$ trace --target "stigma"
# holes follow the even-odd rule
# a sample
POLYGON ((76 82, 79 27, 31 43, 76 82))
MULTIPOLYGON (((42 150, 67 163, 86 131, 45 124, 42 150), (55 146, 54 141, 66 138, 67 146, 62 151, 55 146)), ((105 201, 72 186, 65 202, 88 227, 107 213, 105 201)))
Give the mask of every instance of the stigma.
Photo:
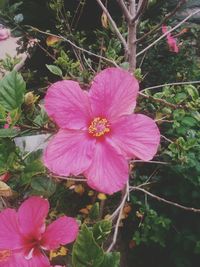
POLYGON ((90 134, 94 137, 99 137, 103 136, 108 133, 110 132, 110 126, 108 120, 104 118, 99 117, 95 117, 97 118, 94 118, 90 125, 88 129, 89 134, 90 134))

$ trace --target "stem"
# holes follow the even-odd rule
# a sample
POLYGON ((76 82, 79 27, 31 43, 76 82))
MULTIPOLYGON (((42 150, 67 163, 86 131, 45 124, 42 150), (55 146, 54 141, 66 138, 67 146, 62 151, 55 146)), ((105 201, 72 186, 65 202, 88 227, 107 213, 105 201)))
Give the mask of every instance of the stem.
POLYGON ((191 211, 196 213, 200 213, 200 209, 198 209, 191 207, 187 207, 172 201, 168 200, 165 199, 153 194, 146 190, 140 187, 136 187, 132 186, 134 187, 130 187, 130 191, 140 191, 152 197, 153 198, 157 199, 159 201, 163 202, 167 204, 169 204, 182 209, 187 211, 191 211))
POLYGON ((200 84, 200 80, 198 81, 194 81, 180 82, 176 82, 163 84, 150 87, 148 87, 140 91, 140 93, 142 93, 146 91, 147 90, 151 90, 161 88, 167 86, 174 86, 185 85, 196 84, 200 84))
POLYGON ((101 0, 96 0, 99 5, 102 9, 104 13, 105 13, 108 18, 109 21, 113 28, 113 29, 115 32, 119 40, 120 40, 124 47, 125 53, 127 53, 127 44, 125 39, 120 32, 115 22, 110 14, 108 10, 103 4, 101 0))
MULTIPOLYGON (((128 53, 129 67, 129 71, 132 72, 136 69, 136 23, 131 21, 128 24, 128 53)), ((136 13, 136 5, 135 0, 129 0, 130 5, 129 9, 131 16, 131 17, 135 17, 136 13)))

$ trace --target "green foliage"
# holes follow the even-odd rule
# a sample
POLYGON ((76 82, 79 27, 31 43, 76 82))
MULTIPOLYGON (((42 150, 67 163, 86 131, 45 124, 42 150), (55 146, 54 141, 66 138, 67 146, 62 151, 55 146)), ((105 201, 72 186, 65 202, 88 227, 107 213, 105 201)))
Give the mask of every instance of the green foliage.
POLYGON ((90 231, 86 225, 83 225, 81 229, 78 237, 74 245, 73 250, 73 264, 77 267, 100 267, 104 259, 104 254, 103 249, 99 247, 95 240, 93 236, 92 231, 90 231))
POLYGON ((31 182, 31 188, 33 189, 32 193, 35 195, 41 195, 45 197, 49 197, 55 193, 57 185, 55 181, 52 179, 48 177, 43 176, 38 176, 34 178, 33 178, 31 182))
POLYGON ((94 237, 97 243, 100 245, 106 240, 107 236, 111 233, 112 227, 112 222, 109 220, 103 220, 99 222, 98 222, 94 225, 92 230, 93 232, 94 237))
POLYGON ((74 266, 79 267, 119 267, 120 256, 119 253, 113 252, 115 253, 105 253, 102 248, 98 245, 97 241, 99 240, 99 236, 98 232, 101 232, 101 235, 106 235, 108 234, 108 230, 111 226, 109 222, 110 221, 103 221, 96 224, 98 224, 99 225, 94 225, 93 230, 90 230, 87 226, 83 224, 79 233, 79 235, 73 247, 73 252, 72 257, 74 266))
POLYGON ((26 87, 26 85, 21 75, 14 70, 5 76, 0 82, 0 105, 2 105, 7 111, 11 111, 18 108, 19 109, 20 109, 24 99, 24 95, 26 87))
POLYGON ((16 153, 16 149, 14 143, 9 139, 3 138, 5 139, 0 139, 0 174, 5 172, 9 170, 15 169, 17 168, 16 161, 17 157, 16 153))
POLYGON ((163 247, 167 244, 165 244, 167 235, 170 228, 171 223, 170 219, 163 216, 159 216, 155 210, 149 209, 144 210, 146 211, 141 211, 144 215, 144 219, 140 224, 139 230, 135 231, 133 238, 133 239, 136 243, 136 245, 140 245, 141 243, 145 243, 150 245, 153 241, 153 243, 157 243, 161 246, 163 247))
POLYGON ((93 221, 98 220, 98 219, 100 215, 99 202, 96 202, 92 207, 89 213, 89 217, 91 221, 93 221))
POLYGON ((0 68, 6 71, 12 71, 17 64, 21 61, 21 58, 14 56, 16 57, 11 57, 11 56, 7 54, 5 59, 0 60, 0 68))
POLYGON ((7 137, 11 138, 17 136, 19 132, 19 129, 11 128, 7 128, 9 129, 0 129, 0 138, 9 138, 7 137))
POLYGON ((53 73, 53 74, 58 76, 62 78, 63 74, 62 75, 62 71, 58 66, 52 65, 47 65, 46 63, 46 66, 51 73, 53 73))

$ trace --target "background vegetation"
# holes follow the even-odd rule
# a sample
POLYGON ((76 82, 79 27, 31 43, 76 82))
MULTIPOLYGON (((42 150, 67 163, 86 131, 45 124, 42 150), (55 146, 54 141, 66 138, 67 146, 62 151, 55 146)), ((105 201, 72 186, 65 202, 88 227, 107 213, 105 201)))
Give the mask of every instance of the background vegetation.
MULTIPOLYGON (((0 82, 0 175, 10 175, 7 183, 12 191, 8 197, 0 190, 2 206, 18 206, 22 199, 32 194, 42 195, 49 198, 51 206, 50 220, 64 213, 77 217, 80 223, 85 223, 73 250, 73 258, 74 266, 112 267, 119 266, 119 253, 105 253, 112 241, 117 217, 116 211, 121 202, 121 192, 109 197, 93 191, 82 182, 71 179, 64 181, 52 176, 44 167, 41 161, 41 150, 28 153, 18 148, 13 141, 15 137, 56 132, 56 127, 48 118, 43 108, 42 100, 50 83, 63 79, 77 80, 86 90, 95 73, 115 63, 123 68, 128 69, 129 65, 125 56, 123 47, 107 17, 94 0, 68 1, 59 0, 33 1, 19 1, 1 2, 1 20, 12 29, 12 35, 20 36, 21 51, 28 51, 30 55, 20 73, 13 70, 18 60, 9 58, 0 62, 0 70, 9 72, 0 82), (79 261, 81 257, 93 265, 81 265, 79 261), (10 116, 10 129, 2 129, 5 124, 10 116), (7 99, 3 97, 5 91, 10 93, 7 99)), ((136 111, 156 119, 162 135, 159 151, 153 163, 135 162, 131 163, 130 185, 131 193, 122 211, 117 241, 113 250, 121 252, 121 267, 144 267, 148 266, 161 267, 194 267, 200 260, 200 217, 199 213, 200 203, 200 106, 199 85, 190 81, 200 80, 200 45, 200 25, 186 22, 172 34, 177 35, 180 51, 176 54, 169 51, 165 38, 137 58, 136 76, 140 81, 141 92, 136 111), (185 207, 176 207, 176 202, 185 207), (164 203, 169 200, 173 203, 164 203), (194 207, 193 212, 189 207, 194 207)), ((167 1, 150 0, 138 26, 138 40, 163 21, 164 17, 173 10, 167 1)), ((116 1, 109 0, 107 6, 123 36, 127 36, 126 22, 116 1)), ((137 43, 137 51, 140 52, 162 34, 160 28, 137 43)), ((67 264, 71 266, 71 252, 51 253, 51 257, 54 263, 67 264)), ((178 23, 176 16, 172 16, 165 22, 172 27, 178 23)))

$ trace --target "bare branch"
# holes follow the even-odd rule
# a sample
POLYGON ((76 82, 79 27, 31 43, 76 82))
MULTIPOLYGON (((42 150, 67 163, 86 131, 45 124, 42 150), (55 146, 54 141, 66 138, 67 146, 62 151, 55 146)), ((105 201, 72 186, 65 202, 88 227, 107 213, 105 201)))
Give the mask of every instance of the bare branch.
POLYGON ((121 42, 123 45, 125 52, 126 53, 128 49, 127 44, 125 39, 120 32, 115 22, 111 16, 108 10, 104 5, 101 0, 96 0, 99 5, 105 13, 107 16, 118 38, 121 42))
POLYGON ((67 180, 77 182, 85 182, 88 181, 84 178, 70 176, 72 177, 69 176, 67 176, 65 177, 66 176, 61 176, 50 174, 49 175, 50 177, 58 179, 67 180))
POLYGON ((136 56, 138 56, 142 54, 148 50, 156 44, 161 40, 167 36, 168 34, 172 32, 178 28, 184 23, 188 20, 193 16, 200 12, 200 9, 197 10, 189 15, 174 27, 162 35, 152 43, 144 49, 137 54, 136 56))
POLYGON ((200 84, 200 81, 189 81, 185 82, 177 82, 165 84, 158 85, 150 87, 148 87, 140 91, 140 93, 145 92, 147 90, 151 90, 161 88, 167 86, 174 86, 183 85, 196 84, 200 84))
POLYGON ((148 36, 150 35, 159 29, 160 29, 163 24, 170 18, 174 15, 175 15, 178 10, 179 10, 181 6, 187 2, 189 0, 180 0, 174 10, 165 16, 165 18, 156 26, 151 30, 145 34, 140 38, 137 41, 137 43, 140 42, 148 36))
POLYGON ((150 95, 147 95, 143 93, 139 92, 139 95, 143 96, 144 98, 149 99, 162 104, 166 106, 168 106, 174 109, 180 108, 184 107, 182 105, 178 104, 177 105, 166 101, 166 100, 160 98, 156 98, 150 95))
POLYGON ((135 160, 131 160, 130 163, 143 163, 158 164, 167 165, 171 163, 168 162, 154 161, 150 160, 152 161, 135 160))
MULTIPOLYGON (((136 42, 137 28, 136 23, 129 22, 128 25, 128 55, 129 67, 129 71, 133 72, 135 70, 136 66, 136 42)), ((129 10, 132 17, 134 17, 136 13, 136 1, 134 0, 129 0, 129 10)))
POLYGON ((117 213, 119 212, 118 218, 116 223, 114 232, 113 239, 111 244, 107 250, 107 252, 110 252, 113 248, 116 243, 119 229, 119 225, 121 220, 123 210, 127 197, 129 193, 128 188, 128 186, 126 186, 124 193, 124 195, 122 201, 120 205, 115 212, 117 211, 117 213))
POLYGON ((122 10, 123 14, 129 23, 131 20, 131 15, 124 1, 125 0, 117 0, 118 3, 122 10))
POLYGON ((68 43, 75 48, 81 51, 97 58, 99 58, 115 66, 115 67, 119 67, 116 62, 107 58, 96 54, 90 51, 78 46, 74 43, 68 39, 60 35, 53 34, 48 32, 43 31, 34 27, 28 25, 28 27, 37 32, 44 34, 48 36, 53 36, 59 38, 64 41, 68 43))
POLYGON ((141 15, 143 14, 144 10, 145 10, 148 3, 148 0, 141 0, 139 3, 136 15, 131 19, 131 20, 132 25, 140 16, 141 15))
POLYGON ((148 191, 140 187, 138 187, 130 186, 130 191, 140 191, 152 197, 153 198, 157 199, 157 200, 165 203, 176 207, 187 211, 191 211, 196 213, 200 213, 200 209, 198 209, 191 207, 187 207, 172 201, 167 200, 156 195, 151 193, 148 191))

